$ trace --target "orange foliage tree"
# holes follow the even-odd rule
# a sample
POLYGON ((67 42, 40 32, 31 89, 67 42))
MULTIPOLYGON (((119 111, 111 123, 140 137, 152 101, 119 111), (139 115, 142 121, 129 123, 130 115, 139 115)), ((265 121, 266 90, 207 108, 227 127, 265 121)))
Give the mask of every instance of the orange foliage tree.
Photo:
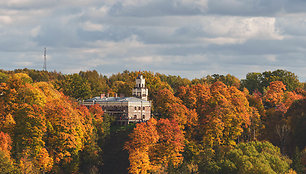
POLYGON ((264 97, 265 102, 269 103, 272 106, 270 107, 274 107, 278 105, 283 101, 284 95, 284 90, 286 90, 286 88, 284 84, 280 81, 273 81, 275 82, 271 82, 269 87, 264 97))
POLYGON ((130 163, 129 172, 135 174, 137 174, 142 173, 142 174, 146 173, 150 170, 153 170, 154 168, 150 161, 149 154, 153 147, 156 143, 158 141, 159 137, 156 127, 157 121, 153 118, 151 118, 148 122, 144 123, 140 123, 136 125, 133 132, 129 135, 130 139, 130 141, 126 142, 125 147, 126 151, 127 149, 129 153, 129 159, 130 163))
POLYGON ((186 125, 190 127, 191 126, 195 126, 197 123, 198 116, 194 110, 190 110, 185 106, 180 98, 174 96, 172 92, 171 91, 167 89, 163 89, 158 92, 156 102, 156 112, 157 110, 159 116, 163 118, 166 118, 175 120, 181 127, 181 128, 185 128, 186 125))
POLYGON ((55 99, 48 102, 45 109, 46 111, 47 125, 48 125, 46 142, 49 146, 49 150, 55 160, 55 163, 64 166, 68 171, 73 172, 77 171, 77 164, 72 160, 76 160, 78 156, 78 152, 83 148, 84 138, 84 134, 85 130, 82 124, 80 116, 73 108, 70 103, 68 99, 62 100, 55 99))
POLYGON ((11 144, 12 142, 10 137, 7 133, 1 132, 0 133, 0 151, 4 152, 6 156, 7 155, 9 157, 10 157, 11 151, 11 144))
POLYGON ((125 145, 125 149, 129 151, 129 159, 130 163, 129 172, 138 174, 139 173, 156 172, 160 172, 165 170, 170 165, 177 167, 181 163, 183 159, 182 154, 184 147, 184 135, 178 123, 174 120, 165 119, 161 119, 157 121, 152 117, 147 123, 141 123, 137 124, 133 132, 129 135, 130 139, 125 145))
POLYGON ((103 112, 101 108, 93 108, 91 114, 86 107, 79 107, 76 103, 57 91, 50 83, 44 82, 38 82, 34 83, 28 75, 20 73, 16 73, 8 76, 4 83, 0 83, 0 103, 2 107, 0 107, 0 129, 2 142, 0 143, 2 151, 9 155, 10 148, 6 147, 12 147, 11 153, 15 160, 18 164, 21 171, 25 173, 46 172, 67 172, 69 173, 78 171, 80 151, 83 151, 85 146, 88 149, 95 147, 92 154, 98 154, 101 150, 97 144, 97 131, 102 132, 101 122, 103 124, 103 112), (12 141, 10 146, 4 146, 6 141, 5 137, 11 137, 12 141))
POLYGON ((271 82, 265 93, 263 97, 264 102, 268 109, 267 108, 266 117, 262 120, 264 120, 265 128, 263 132, 263 138, 268 140, 274 144, 279 146, 282 152, 286 151, 285 150, 285 146, 288 142, 290 131, 290 127, 287 119, 285 115, 292 104, 297 100, 304 99, 303 95, 295 93, 294 91, 286 91, 286 86, 280 81, 271 82))
POLYGON ((241 134, 243 130, 243 127, 250 125, 250 116, 252 111, 246 98, 244 93, 240 91, 235 87, 228 87, 221 82, 216 82, 209 88, 210 94, 205 93, 204 96, 203 104, 199 103, 198 110, 201 113, 199 114, 200 120, 200 129, 199 131, 203 138, 203 142, 207 145, 211 147, 218 145, 236 145, 235 141, 241 134))
POLYGON ((184 140, 185 140, 183 132, 178 124, 175 120, 163 119, 158 120, 156 127, 159 136, 159 140, 154 147, 154 152, 153 152, 151 157, 152 161, 153 164, 159 166, 159 164, 162 168, 166 168, 170 165, 177 167, 183 160, 182 153, 184 149, 184 140))

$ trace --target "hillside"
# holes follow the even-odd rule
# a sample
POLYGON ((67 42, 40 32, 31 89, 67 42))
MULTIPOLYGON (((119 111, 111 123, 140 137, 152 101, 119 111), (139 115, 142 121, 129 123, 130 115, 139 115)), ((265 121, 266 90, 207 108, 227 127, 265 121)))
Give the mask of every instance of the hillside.
POLYGON ((306 117, 306 98, 305 83, 300 82, 295 74, 284 70, 268 71, 261 73, 248 73, 245 79, 239 79, 231 75, 209 75, 200 79, 189 79, 145 71, 141 72, 133 72, 125 71, 108 77, 100 74, 96 71, 89 71, 68 75, 52 72, 24 69, 11 71, 0 70, 0 173, 135 173, 295 173, 305 173, 306 149, 305 133, 306 117), (113 119, 103 111, 99 104, 88 107, 80 105, 78 101, 106 94, 113 96, 120 94, 131 97, 131 92, 135 84, 135 79, 141 73, 146 80, 146 86, 149 90, 149 99, 152 103, 152 117, 149 121, 125 127, 116 126, 113 119))

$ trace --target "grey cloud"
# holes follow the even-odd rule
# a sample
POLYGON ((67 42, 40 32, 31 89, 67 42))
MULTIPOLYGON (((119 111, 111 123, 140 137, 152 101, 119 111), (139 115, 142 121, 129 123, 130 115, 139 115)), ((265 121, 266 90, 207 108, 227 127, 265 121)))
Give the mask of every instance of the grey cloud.
POLYGON ((250 70, 259 72, 281 68, 295 72, 304 82, 306 79, 305 70, 306 64, 305 56, 306 51, 303 47, 306 43, 306 25, 304 21, 304 9, 299 8, 306 3, 297 0, 291 1, 278 0, 266 1, 262 0, 254 1, 223 0, 219 1, 206 0, 190 1, 186 0, 182 1, 176 0, 164 1, 160 0, 142 1, 131 0, 121 1, 104 1, 94 0, 85 2, 68 0, 47 5, 51 2, 42 2, 35 5, 29 0, 30 4, 16 4, 11 5, 0 3, 0 16, 11 16, 12 21, 0 21, 0 52, 1 68, 7 69, 24 68, 30 68, 41 69, 43 61, 42 51, 45 46, 48 50, 48 69, 71 73, 83 70, 95 69, 104 74, 110 74, 126 70, 149 70, 169 74, 181 75, 190 78, 199 77, 216 73, 225 74, 229 73, 243 79, 250 70), (266 18, 261 16, 269 16, 267 23, 266 18))
POLYGON ((157 16, 178 15, 194 15, 202 13, 206 9, 202 7, 193 3, 192 2, 187 4, 182 1, 176 0, 170 0, 166 1, 160 0, 156 0, 152 1, 148 1, 147 3, 142 4, 138 6, 123 6, 122 4, 118 3, 111 7, 110 14, 114 16, 142 16, 140 17, 157 16))
POLYGON ((139 17, 162 16, 171 16, 182 15, 186 16, 199 15, 223 15, 246 16, 273 16, 285 13, 306 12, 305 7, 306 3, 302 0, 296 0, 292 1, 286 0, 268 0, 270 1, 262 0, 218 0, 220 1, 212 0, 201 0, 207 4, 201 3, 202 5, 197 4, 198 1, 191 1, 170 0, 166 1, 158 0, 153 1, 144 1, 146 2, 138 5, 124 6, 119 2, 114 4, 110 9, 110 15, 115 16, 130 16, 139 17))
POLYGON ((305 19, 306 15, 293 15, 295 16, 284 17, 278 18, 276 21, 276 25, 279 29, 282 34, 287 35, 291 35, 300 37, 301 36, 305 36, 306 30, 306 23, 305 19))
POLYGON ((210 0, 208 4, 209 8, 209 9, 208 13, 217 14, 243 16, 271 16, 283 11, 283 8, 285 5, 283 0, 268 0, 270 1, 262 0, 255 1, 253 0, 220 0, 218 1, 210 0))
POLYGON ((95 41, 100 40, 113 41, 117 41, 115 42, 121 41, 131 36, 136 34, 138 29, 137 28, 127 27, 120 27, 110 26, 104 31, 87 31, 80 29, 78 31, 78 35, 80 38, 81 39, 85 41, 95 41))

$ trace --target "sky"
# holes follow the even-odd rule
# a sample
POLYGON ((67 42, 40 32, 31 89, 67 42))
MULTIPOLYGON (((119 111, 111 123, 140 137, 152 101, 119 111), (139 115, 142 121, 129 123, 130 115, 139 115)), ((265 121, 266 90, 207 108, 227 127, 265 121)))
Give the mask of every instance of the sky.
POLYGON ((47 69, 68 74, 89 70, 96 70, 104 75, 109 75, 127 70, 132 71, 144 70, 185 77, 192 79, 214 74, 230 74, 242 79, 250 72, 260 72, 284 69, 295 73, 303 83, 306 79, 306 0, 301 0, 85 0, 0 0, 0 69, 10 70, 24 68, 43 70, 43 53, 45 46, 47 50, 47 69))

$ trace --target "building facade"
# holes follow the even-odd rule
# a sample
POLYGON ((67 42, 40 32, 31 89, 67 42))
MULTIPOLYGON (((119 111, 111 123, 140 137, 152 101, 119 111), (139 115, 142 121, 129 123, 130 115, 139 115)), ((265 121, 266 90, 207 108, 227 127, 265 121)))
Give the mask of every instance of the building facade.
POLYGON ((99 104, 102 108, 104 112, 114 117, 117 123, 121 125, 126 125, 130 123, 143 122, 148 121, 151 117, 151 102, 147 100, 148 94, 148 90, 145 86, 145 80, 141 74, 136 79, 136 84, 133 90, 133 97, 106 97, 103 94, 99 97, 95 97, 91 99, 88 99, 82 102, 82 104, 88 107, 95 104, 99 104))
POLYGON ((132 92, 133 96, 144 100, 147 100, 148 94, 148 90, 145 86, 145 80, 142 75, 140 75, 136 78, 136 82, 135 87, 132 92))

